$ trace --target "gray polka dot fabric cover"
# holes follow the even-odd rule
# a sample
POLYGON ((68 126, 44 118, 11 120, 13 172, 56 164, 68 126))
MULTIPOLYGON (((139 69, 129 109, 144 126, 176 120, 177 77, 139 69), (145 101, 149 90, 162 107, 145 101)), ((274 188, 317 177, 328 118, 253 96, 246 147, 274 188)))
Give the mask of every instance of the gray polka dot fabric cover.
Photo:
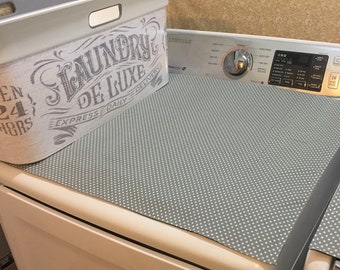
POLYGON ((311 244, 310 248, 327 254, 340 260, 340 186, 335 193, 318 229, 311 244))
POLYGON ((305 206, 312 192, 340 145, 340 102, 332 99, 254 84, 248 84, 209 78, 172 74, 168 85, 121 114, 110 122, 83 137, 68 147, 43 161, 20 167, 28 172, 45 177, 84 193, 100 198, 157 220, 197 233, 259 260, 275 265, 289 235, 305 206))

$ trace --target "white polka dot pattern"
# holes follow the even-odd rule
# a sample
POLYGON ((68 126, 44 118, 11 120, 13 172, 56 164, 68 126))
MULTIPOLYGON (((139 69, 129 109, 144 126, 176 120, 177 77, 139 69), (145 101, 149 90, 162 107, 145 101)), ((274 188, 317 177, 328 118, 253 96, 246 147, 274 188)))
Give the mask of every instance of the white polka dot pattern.
POLYGON ((336 258, 340 260, 340 185, 334 195, 318 229, 310 246, 310 248, 320 251, 336 258))
POLYGON ((122 206, 154 219, 200 234, 238 251, 274 265, 289 234, 312 191, 340 144, 340 102, 331 99, 258 85, 172 74, 168 85, 125 112, 109 123, 97 129, 62 151, 41 162, 23 167, 29 172, 40 175, 85 193, 122 206))

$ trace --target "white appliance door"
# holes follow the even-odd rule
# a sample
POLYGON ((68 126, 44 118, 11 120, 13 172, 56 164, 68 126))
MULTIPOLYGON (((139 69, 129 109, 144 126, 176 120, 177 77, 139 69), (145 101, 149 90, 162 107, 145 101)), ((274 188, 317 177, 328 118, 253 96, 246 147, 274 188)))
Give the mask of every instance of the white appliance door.
POLYGON ((141 246, 68 216, 38 202, 5 187, 0 186, 0 207, 4 228, 12 248, 18 268, 25 270, 42 270, 46 269, 57 270, 63 269, 82 270, 90 269, 107 270, 140 269, 162 269, 167 270, 188 269, 200 269, 194 266, 141 246))

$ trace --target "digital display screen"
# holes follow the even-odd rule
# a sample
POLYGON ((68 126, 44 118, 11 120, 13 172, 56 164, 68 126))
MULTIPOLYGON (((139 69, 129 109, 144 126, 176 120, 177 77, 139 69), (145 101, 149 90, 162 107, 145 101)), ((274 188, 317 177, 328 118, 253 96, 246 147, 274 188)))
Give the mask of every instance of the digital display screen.
POLYGON ((298 65, 309 65, 310 63, 310 59, 311 59, 310 55, 305 54, 303 55, 300 54, 299 57, 298 61, 298 65))
POLYGON ((308 66, 311 64, 312 56, 313 55, 303 53, 289 52, 277 51, 276 56, 275 54, 275 59, 280 62, 284 64, 290 65, 301 66, 308 66))

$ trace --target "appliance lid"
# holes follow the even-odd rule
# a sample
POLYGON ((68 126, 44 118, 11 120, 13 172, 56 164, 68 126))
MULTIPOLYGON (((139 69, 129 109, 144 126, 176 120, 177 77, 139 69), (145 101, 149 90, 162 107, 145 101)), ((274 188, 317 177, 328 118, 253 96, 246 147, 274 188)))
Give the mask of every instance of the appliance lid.
POLYGON ((338 183, 339 173, 333 165, 339 163, 340 131, 340 111, 339 100, 280 89, 275 87, 179 74, 171 74, 169 84, 108 123, 85 136, 68 147, 43 161, 34 164, 19 166, 23 170, 52 180, 81 192, 121 206, 146 216, 202 235, 240 252, 284 269, 289 269, 287 265, 295 262, 296 257, 305 246, 317 222, 327 205, 338 183))

